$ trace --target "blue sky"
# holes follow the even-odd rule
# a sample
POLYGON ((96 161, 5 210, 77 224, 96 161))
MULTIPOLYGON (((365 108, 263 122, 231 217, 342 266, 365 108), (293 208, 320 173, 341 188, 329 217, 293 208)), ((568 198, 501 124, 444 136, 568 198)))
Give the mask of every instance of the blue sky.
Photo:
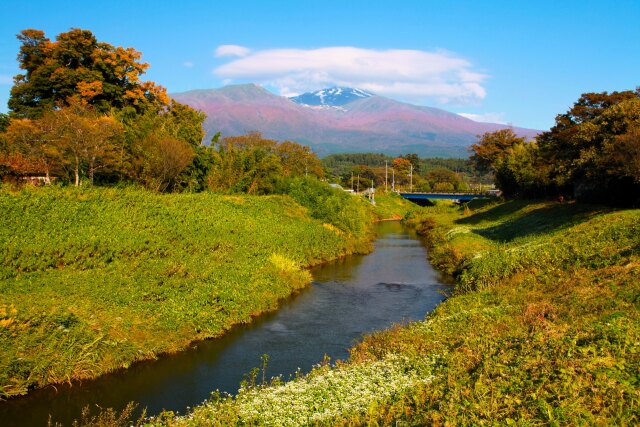
POLYGON ((256 82, 279 94, 293 94, 334 84, 357 86, 395 99, 436 107, 482 119, 538 129, 549 129, 557 113, 565 112, 582 93, 633 89, 640 84, 640 0, 592 1, 356 1, 180 1, 34 1, 7 3, 0 8, 0 111, 5 112, 12 76, 19 72, 15 58, 19 48, 15 35, 24 28, 42 29, 50 39, 74 26, 93 31, 100 41, 138 49, 150 66, 145 78, 165 86, 171 92, 220 87, 228 83, 256 82))

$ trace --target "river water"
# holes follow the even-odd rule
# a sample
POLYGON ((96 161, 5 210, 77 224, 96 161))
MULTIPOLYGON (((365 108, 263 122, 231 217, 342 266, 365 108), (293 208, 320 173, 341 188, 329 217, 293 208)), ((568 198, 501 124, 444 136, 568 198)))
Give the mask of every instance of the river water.
POLYGON ((373 252, 365 256, 353 256, 312 269, 314 283, 299 294, 284 301, 278 311, 261 316, 250 324, 237 327, 222 338, 205 341, 184 352, 154 361, 137 364, 126 370, 84 383, 38 390, 27 397, 0 403, 0 426, 46 426, 50 413, 52 421, 68 425, 79 417, 83 406, 121 409, 130 401, 136 402, 152 416, 164 409, 186 412, 188 407, 196 405, 209 397, 212 390, 236 392, 245 374, 261 364, 261 355, 269 355, 267 377, 281 375, 285 378, 299 370, 306 373, 326 355, 333 361, 348 358, 348 348, 365 333, 386 328, 395 323, 421 319, 438 304, 451 289, 446 280, 430 266, 426 259, 426 249, 415 233, 398 222, 383 222, 378 225, 378 238, 373 252))

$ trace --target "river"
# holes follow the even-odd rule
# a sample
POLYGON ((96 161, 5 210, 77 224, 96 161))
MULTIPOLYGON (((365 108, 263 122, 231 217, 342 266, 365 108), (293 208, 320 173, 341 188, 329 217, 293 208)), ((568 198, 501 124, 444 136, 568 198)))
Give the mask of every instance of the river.
POLYGON ((395 323, 421 319, 438 304, 451 289, 447 282, 426 260, 426 249, 415 233, 398 222, 383 222, 378 225, 378 235, 373 253, 365 256, 352 256, 312 269, 313 283, 301 292, 283 302, 277 311, 258 317, 250 324, 236 327, 222 338, 200 342, 189 350, 153 361, 137 364, 126 370, 71 386, 50 387, 36 391, 26 397, 0 403, 0 425, 5 426, 45 426, 51 413, 52 421, 68 425, 79 416, 84 406, 121 409, 130 401, 136 402, 152 416, 165 408, 183 413, 209 397, 213 389, 235 393, 244 375, 261 364, 261 355, 269 355, 267 377, 281 375, 285 378, 299 370, 306 373, 326 355, 333 361, 348 358, 348 348, 365 333, 386 328, 395 323))

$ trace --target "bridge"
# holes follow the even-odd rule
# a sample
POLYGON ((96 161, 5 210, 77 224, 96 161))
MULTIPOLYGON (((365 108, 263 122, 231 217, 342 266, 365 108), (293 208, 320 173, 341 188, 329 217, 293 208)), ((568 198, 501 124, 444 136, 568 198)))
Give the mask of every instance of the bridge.
POLYGON ((430 200, 444 199, 449 200, 456 200, 462 202, 466 202, 478 198, 490 198, 495 196, 485 193, 433 193, 401 192, 400 195, 406 199, 416 203, 423 202, 430 200))

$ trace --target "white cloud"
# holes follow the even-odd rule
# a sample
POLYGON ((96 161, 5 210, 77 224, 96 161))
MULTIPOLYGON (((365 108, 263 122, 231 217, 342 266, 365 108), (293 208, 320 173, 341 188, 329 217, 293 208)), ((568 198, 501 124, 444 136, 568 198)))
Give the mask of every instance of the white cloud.
POLYGON ((235 45, 221 45, 216 48, 215 52, 215 56, 218 57, 232 56, 233 57, 245 57, 252 51, 248 48, 243 46, 235 45))
POLYGON ((444 51, 431 52, 416 50, 376 50, 351 47, 329 47, 314 49, 274 49, 254 51, 238 46, 224 45, 216 50, 216 56, 242 56, 217 67, 213 74, 228 81, 249 81, 274 87, 282 94, 299 93, 334 85, 340 85, 356 87, 382 95, 415 102, 436 101, 440 103, 467 103, 484 99, 486 92, 483 83, 487 76, 473 69, 470 62, 452 53, 444 51))
POLYGON ((183 64, 184 67, 188 68, 192 68, 194 65, 194 63, 190 61, 185 61, 183 64))
POLYGON ((462 116, 469 119, 479 122, 495 123, 500 124, 508 124, 506 118, 506 114, 503 112, 489 112, 480 114, 466 113, 458 113, 458 115, 462 116))

